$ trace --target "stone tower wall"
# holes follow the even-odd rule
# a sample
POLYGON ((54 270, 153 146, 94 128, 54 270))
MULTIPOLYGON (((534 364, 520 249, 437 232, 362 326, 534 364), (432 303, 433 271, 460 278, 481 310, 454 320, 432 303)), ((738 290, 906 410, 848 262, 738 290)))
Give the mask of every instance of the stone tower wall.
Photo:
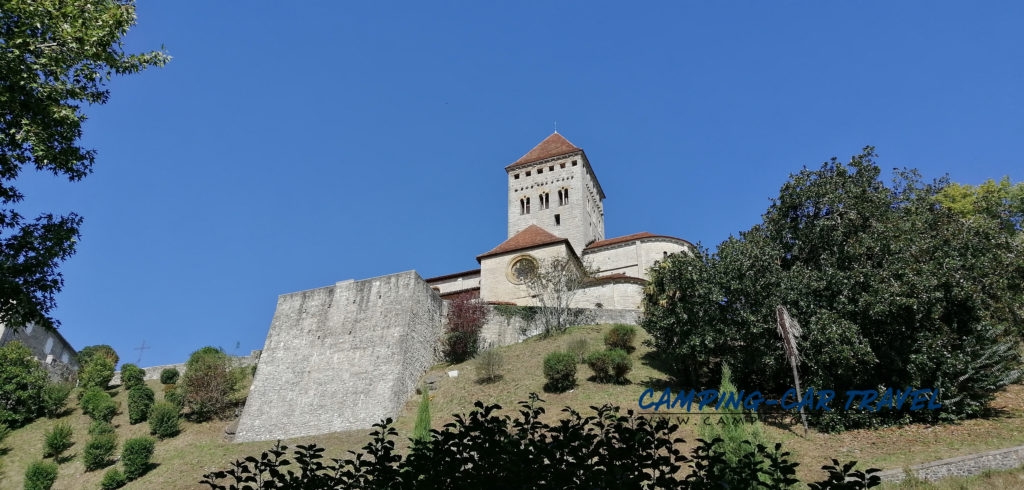
POLYGON ((569 239, 577 254, 582 254, 583 248, 590 243, 604 239, 604 210, 596 177, 582 151, 516 167, 508 171, 508 238, 534 223, 554 235, 569 239), (568 203, 560 205, 558 199, 558 190, 563 188, 569 191, 568 203), (529 214, 521 214, 520 199, 530 198, 531 205, 529 214), (550 207, 542 208, 539 197, 543 192, 549 195, 550 207), (555 215, 560 217, 556 225, 555 215))
POLYGON ((366 428, 386 417, 396 417, 414 389, 418 379, 437 359, 436 348, 442 327, 443 301, 414 270, 365 280, 340 282, 332 286, 280 296, 252 387, 237 428, 236 441, 270 440, 366 428))

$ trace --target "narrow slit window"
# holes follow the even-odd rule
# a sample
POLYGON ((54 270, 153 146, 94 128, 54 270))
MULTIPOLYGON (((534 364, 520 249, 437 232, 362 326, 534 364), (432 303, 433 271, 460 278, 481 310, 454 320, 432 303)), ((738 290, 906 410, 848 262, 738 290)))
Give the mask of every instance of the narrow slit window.
POLYGON ((525 207, 525 212, 526 214, 530 214, 530 198, 528 197, 526 198, 525 207))
POLYGON ((556 226, 560 226, 560 216, 559 214, 555 214, 554 217, 554 221, 556 226))
POLYGON ((525 214, 525 201, 524 199, 520 199, 520 213, 521 215, 525 214))

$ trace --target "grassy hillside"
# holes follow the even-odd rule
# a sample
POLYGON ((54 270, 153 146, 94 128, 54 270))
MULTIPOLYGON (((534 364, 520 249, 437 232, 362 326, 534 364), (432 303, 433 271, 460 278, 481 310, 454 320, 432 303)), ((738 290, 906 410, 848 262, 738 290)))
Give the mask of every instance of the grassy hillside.
MULTIPOLYGON (((547 339, 535 339, 499 349, 505 360, 502 380, 488 384, 477 383, 478 371, 474 361, 452 366, 437 366, 425 375, 439 378, 438 389, 432 393, 431 411, 435 428, 451 420, 450 414, 469 411, 476 400, 500 404, 511 413, 530 392, 538 392, 546 403, 548 421, 560 418, 562 407, 569 406, 588 415, 590 406, 610 403, 637 410, 637 397, 648 386, 664 387, 666 375, 652 364, 647 347, 640 346, 633 354, 634 369, 629 376, 630 384, 617 385, 601 384, 588 380, 589 369, 581 364, 577 376, 579 384, 573 391, 560 394, 543 393, 542 358, 551 351, 564 349, 568 340, 579 337, 587 339, 593 349, 601 348, 606 326, 573 327, 567 334, 547 339), (458 377, 448 378, 447 370, 459 370, 458 377)), ((992 449, 1024 444, 1024 388, 1016 384, 994 402, 998 416, 951 425, 934 426, 916 425, 872 431, 855 431, 834 435, 813 432, 804 440, 800 427, 768 426, 765 431, 770 438, 783 442, 801 464, 799 471, 801 478, 817 478, 822 473, 817 469, 832 457, 842 460, 856 459, 866 466, 893 468, 992 449)), ((256 454, 271 446, 271 442, 235 444, 225 437, 224 428, 232 423, 231 419, 197 424, 183 422, 180 436, 157 443, 153 460, 156 465, 148 474, 125 488, 205 488, 196 484, 204 472, 224 468, 233 459, 256 454)), ((86 473, 79 457, 87 439, 88 418, 75 406, 61 419, 41 419, 12 433, 0 450, 0 488, 22 489, 22 475, 28 463, 42 455, 43 433, 59 420, 66 420, 73 424, 75 445, 67 452, 76 458, 61 466, 55 489, 97 488, 105 469, 86 473)), ((368 440, 367 429, 284 441, 288 444, 314 442, 327 448, 327 457, 342 457, 348 449, 357 449, 368 440)), ((115 390, 123 411, 114 419, 120 440, 148 434, 148 424, 129 425, 125 411, 126 401, 123 390, 115 390)), ((420 397, 412 397, 395 424, 403 438, 411 434, 420 397)), ((965 480, 966 485, 984 487, 987 481, 1015 481, 1021 477, 1019 472, 965 480)), ((692 442, 697 436, 694 421, 682 428, 680 436, 692 442)), ((148 382, 160 399, 163 389, 156 381, 148 382)))

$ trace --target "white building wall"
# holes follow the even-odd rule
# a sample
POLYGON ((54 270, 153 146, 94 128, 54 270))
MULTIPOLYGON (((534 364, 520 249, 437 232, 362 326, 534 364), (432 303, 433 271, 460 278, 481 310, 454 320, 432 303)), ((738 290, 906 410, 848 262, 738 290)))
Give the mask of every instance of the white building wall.
POLYGON ((609 282, 592 286, 579 290, 573 298, 571 306, 577 308, 635 309, 639 309, 642 301, 643 286, 635 283, 623 283, 609 282))
POLYGON ((448 293, 480 287, 481 279, 480 273, 462 276, 436 281, 427 281, 430 286, 439 290, 439 294, 443 295, 448 293))
POLYGON ((509 268, 514 260, 525 255, 532 257, 543 267, 544 262, 556 258, 564 258, 569 256, 570 251, 563 242, 550 245, 522 250, 483 258, 481 262, 480 297, 483 301, 491 301, 512 302, 522 306, 535 304, 529 289, 525 284, 515 284, 510 279, 509 268))
POLYGON ((663 259, 668 255, 688 251, 688 247, 683 242, 671 238, 649 237, 613 245, 586 252, 583 260, 598 270, 597 275, 602 276, 619 273, 639 278, 648 279, 647 271, 654 263, 663 259))

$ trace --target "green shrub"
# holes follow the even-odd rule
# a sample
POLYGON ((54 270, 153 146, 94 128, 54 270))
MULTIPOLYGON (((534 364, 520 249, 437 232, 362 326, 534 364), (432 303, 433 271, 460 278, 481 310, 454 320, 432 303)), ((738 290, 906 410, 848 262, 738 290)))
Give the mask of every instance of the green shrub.
POLYGON ((27 467, 24 477, 25 482, 24 485, 25 490, 49 490, 52 486, 57 478, 58 470, 57 464, 52 462, 35 461, 27 467))
POLYGON ((610 351, 611 357, 611 366, 613 377, 616 382, 625 382, 627 374, 632 370, 632 360, 626 350, 616 349, 610 351))
POLYGON ((149 415, 150 434, 158 436, 161 439, 172 437, 178 434, 180 430, 179 419, 179 415, 180 409, 173 404, 165 401, 154 405, 149 415))
POLYGON ((43 390, 47 383, 47 374, 28 348, 18 341, 12 341, 0 347, 0 424, 6 424, 13 427, 18 427, 32 420, 38 415, 41 404, 43 390))
MULTIPOLYGON (((698 425, 698 436, 704 440, 711 441, 717 438, 721 440, 714 446, 722 452, 726 463, 731 466, 740 465, 740 459, 747 455, 750 445, 763 444, 767 446, 771 445, 765 436, 760 422, 746 410, 738 410, 741 414, 735 414, 736 408, 722 407, 722 412, 731 412, 735 415, 720 415, 716 423, 702 424, 698 425)), ((719 393, 726 397, 728 393, 737 393, 737 389, 731 380, 732 375, 729 367, 723 363, 719 393)), ((743 488, 749 486, 740 481, 727 481, 730 487, 743 488)), ((760 455, 754 455, 756 461, 763 462, 764 458, 760 455)))
POLYGON ((545 357, 543 367, 544 376, 547 380, 545 387, 546 390, 554 392, 563 392, 570 389, 575 386, 576 382, 575 377, 577 364, 576 359, 572 354, 565 352, 552 352, 545 357))
POLYGON ((88 362, 95 357, 104 357, 116 366, 119 361, 119 357, 115 350, 111 346, 103 344, 98 345, 93 345, 84 347, 78 352, 77 356, 79 364, 83 366, 88 362))
POLYGON ((96 355, 92 357, 80 368, 79 375, 79 385, 84 388, 97 387, 106 391, 114 375, 114 364, 106 357, 96 355))
POLYGON ((86 445, 83 451, 83 462, 87 471, 95 470, 108 465, 117 448, 117 436, 113 433, 107 433, 94 436, 86 445))
POLYGON ((106 391, 96 386, 86 389, 80 403, 83 412, 94 420, 110 422, 117 413, 117 405, 106 391))
POLYGON ((68 398, 73 388, 72 385, 65 383, 48 383, 43 390, 41 403, 41 407, 43 414, 50 418, 54 418, 60 416, 64 410, 68 398))
POLYGON ((575 356, 578 363, 585 363, 590 349, 589 342, 586 338, 581 337, 577 337, 568 341, 566 345, 566 351, 575 356))
POLYGON ((176 406, 180 411, 184 406, 184 395, 182 387, 176 387, 173 389, 165 391, 164 396, 164 400, 176 406))
POLYGON ((166 385, 173 384, 177 383, 180 373, 176 368, 166 368, 161 371, 160 378, 161 383, 166 385))
POLYGON ((612 364, 611 353, 610 351, 596 351, 587 356, 586 363, 590 368, 593 371, 595 379, 600 382, 611 380, 611 368, 612 364))
POLYGON ((419 405, 412 438, 416 443, 428 442, 431 438, 431 421, 430 406, 429 389, 423 389, 421 401, 419 405))
POLYGON ((500 351, 494 348, 488 348, 478 353, 476 357, 476 362, 480 377, 478 381, 485 382, 493 382, 498 380, 502 377, 501 372, 504 365, 504 359, 500 351))
POLYGON ((133 387, 128 393, 128 407, 129 423, 134 424, 145 421, 154 402, 155 397, 152 389, 143 384, 133 387))
POLYGON ((183 399, 184 405, 189 411, 189 416, 198 421, 208 420, 213 417, 221 415, 229 406, 233 382, 230 372, 230 365, 228 357, 222 350, 211 347, 205 347, 193 353, 187 362, 185 372, 182 378, 183 399))
POLYGON ((127 440, 124 444, 121 456, 121 462, 124 468, 125 477, 129 480, 133 480, 144 474, 148 469, 151 458, 154 450, 155 440, 148 437, 140 437, 127 440))
POLYGON ((11 432, 11 429, 5 424, 0 423, 0 443, 2 443, 11 432))
POLYGON ((114 490, 123 487, 128 482, 125 476, 121 471, 116 468, 112 468, 106 472, 100 484, 101 489, 106 490, 114 490))
POLYGON ((88 430, 88 434, 94 436, 104 434, 112 434, 116 432, 115 427, 109 422, 98 420, 94 420, 91 424, 88 430))
POLYGON ((604 340, 609 349, 621 349, 628 352, 633 350, 633 344, 636 334, 636 329, 634 326, 622 324, 615 324, 606 334, 604 340))
POLYGON ((63 453, 73 445, 72 436, 74 431, 68 422, 59 422, 52 427, 51 430, 47 431, 44 436, 44 452, 43 457, 52 457, 57 461, 63 453))
POLYGON ((128 391, 137 386, 141 386, 144 384, 145 372, 144 370, 134 364, 122 364, 121 371, 121 383, 125 390, 128 391))

